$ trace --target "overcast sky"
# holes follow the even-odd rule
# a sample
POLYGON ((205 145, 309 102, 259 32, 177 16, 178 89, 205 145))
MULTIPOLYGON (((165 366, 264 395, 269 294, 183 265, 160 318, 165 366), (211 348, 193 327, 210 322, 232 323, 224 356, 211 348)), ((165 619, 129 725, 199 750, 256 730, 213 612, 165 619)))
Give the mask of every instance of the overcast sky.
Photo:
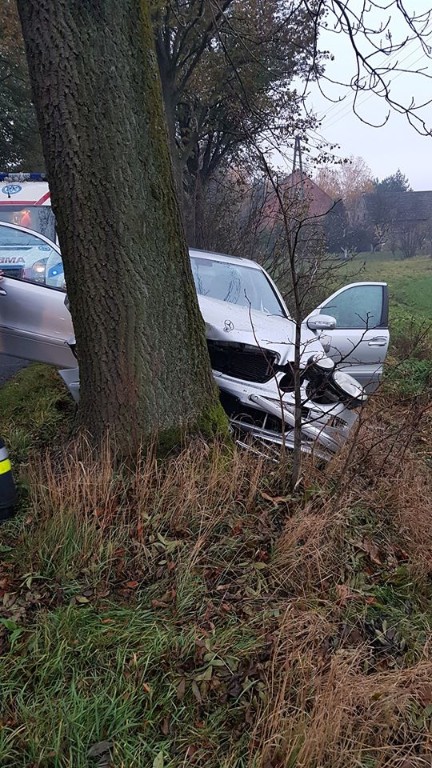
MULTIPOLYGON (((309 87, 308 105, 322 120, 322 127, 311 137, 318 142, 320 136, 341 146, 333 152, 340 157, 346 157, 351 155, 363 157, 371 169, 373 177, 383 178, 393 173, 399 168, 408 178, 414 190, 432 190, 432 136, 421 136, 409 125, 405 116, 391 111, 388 121, 384 127, 374 128, 364 124, 352 113, 353 95, 349 89, 323 82, 322 89, 334 100, 346 96, 342 102, 334 104, 323 97, 316 86, 309 87)), ((408 105, 413 98, 417 106, 432 97, 432 61, 428 59, 417 39, 407 43, 398 53, 389 56, 379 53, 376 58, 377 65, 391 64, 413 71, 423 67, 431 79, 419 74, 392 73, 390 77, 392 92, 397 99, 408 105)), ((325 31, 320 37, 320 47, 331 51, 336 60, 327 64, 326 72, 332 79, 348 81, 355 71, 355 62, 348 36, 325 31)), ((389 109, 383 100, 369 92, 361 94, 358 100, 358 110, 366 121, 377 124, 382 123, 389 109)), ((401 42, 409 32, 398 10, 394 9, 391 16, 390 24, 393 40, 401 42)), ((431 0, 405 0, 405 6, 409 6, 419 14, 432 8, 431 0)), ((432 105, 427 105, 421 113, 429 129, 432 129, 432 105)), ((432 17, 426 29, 428 45, 432 45, 432 17)), ((351 0, 353 9, 361 5, 360 0, 351 0)), ((385 16, 384 12, 380 12, 382 20, 385 16)))

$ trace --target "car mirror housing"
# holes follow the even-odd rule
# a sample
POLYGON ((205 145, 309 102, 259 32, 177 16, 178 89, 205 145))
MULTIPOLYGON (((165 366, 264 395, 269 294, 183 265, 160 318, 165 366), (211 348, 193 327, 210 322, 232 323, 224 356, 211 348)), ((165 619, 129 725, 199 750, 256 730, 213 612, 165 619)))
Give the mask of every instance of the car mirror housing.
POLYGON ((319 330, 332 330, 336 328, 336 319, 329 315, 322 314, 318 314, 309 318, 307 321, 307 325, 310 330, 318 331, 319 330))

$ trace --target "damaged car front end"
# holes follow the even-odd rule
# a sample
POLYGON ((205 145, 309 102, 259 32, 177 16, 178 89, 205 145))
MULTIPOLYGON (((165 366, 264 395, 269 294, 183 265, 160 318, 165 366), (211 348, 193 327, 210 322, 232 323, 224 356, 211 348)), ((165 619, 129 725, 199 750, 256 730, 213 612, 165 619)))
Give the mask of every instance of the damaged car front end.
MULTIPOLYGON (((256 263, 243 259, 191 251, 191 264, 201 312, 205 321, 208 350, 214 377, 219 389, 221 401, 229 417, 234 432, 241 441, 246 435, 265 444, 294 448, 295 402, 295 349, 296 327, 276 286, 266 272, 256 263)), ((367 399, 364 389, 353 377, 338 370, 333 361, 327 357, 316 332, 317 328, 332 328, 335 324, 333 318, 321 315, 312 321, 313 331, 303 322, 298 353, 301 409, 301 448, 327 459, 344 444, 357 418, 356 411, 367 399)))
MULTIPOLYGON (((214 377, 219 389, 221 401, 229 417, 234 432, 240 440, 247 435, 261 443, 294 448, 295 405, 295 324, 291 319, 271 317, 245 308, 222 307, 213 305, 215 300, 199 297, 201 311, 206 322, 207 343, 214 377)), ((332 360, 326 356, 317 337, 304 326, 301 337, 299 382, 301 405, 301 446, 303 451, 315 454, 322 458, 328 458, 343 446, 357 418, 357 410, 367 399, 364 389, 349 375, 338 370, 332 360)))

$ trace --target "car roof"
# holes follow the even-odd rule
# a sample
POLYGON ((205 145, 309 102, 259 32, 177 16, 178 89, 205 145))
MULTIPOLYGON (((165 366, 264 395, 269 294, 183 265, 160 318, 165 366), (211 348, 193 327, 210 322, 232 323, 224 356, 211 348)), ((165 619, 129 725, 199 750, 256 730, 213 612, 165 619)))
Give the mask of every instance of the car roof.
POLYGON ((191 257, 210 260, 215 260, 226 263, 245 266, 262 271, 262 267, 252 260, 241 257, 237 257, 228 255, 194 248, 190 248, 189 251, 191 257))

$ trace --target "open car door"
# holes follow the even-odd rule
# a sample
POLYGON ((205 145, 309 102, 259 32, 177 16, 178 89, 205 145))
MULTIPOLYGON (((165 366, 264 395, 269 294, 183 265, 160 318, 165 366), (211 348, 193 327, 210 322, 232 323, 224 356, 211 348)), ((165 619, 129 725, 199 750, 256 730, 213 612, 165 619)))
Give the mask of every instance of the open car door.
POLYGON ((0 269, 4 275, 0 283, 0 353, 31 360, 47 363, 66 368, 76 366, 76 361, 66 341, 73 335, 72 319, 64 303, 65 296, 62 261, 59 249, 54 243, 43 236, 21 227, 10 224, 0 223, 0 269))
POLYGON ((386 283, 362 282, 344 286, 329 297, 306 318, 306 323, 318 315, 325 314, 336 319, 335 329, 317 332, 329 356, 338 364, 338 368, 344 370, 355 378, 370 392, 377 388, 381 377, 389 343, 388 316, 388 287, 386 283))

